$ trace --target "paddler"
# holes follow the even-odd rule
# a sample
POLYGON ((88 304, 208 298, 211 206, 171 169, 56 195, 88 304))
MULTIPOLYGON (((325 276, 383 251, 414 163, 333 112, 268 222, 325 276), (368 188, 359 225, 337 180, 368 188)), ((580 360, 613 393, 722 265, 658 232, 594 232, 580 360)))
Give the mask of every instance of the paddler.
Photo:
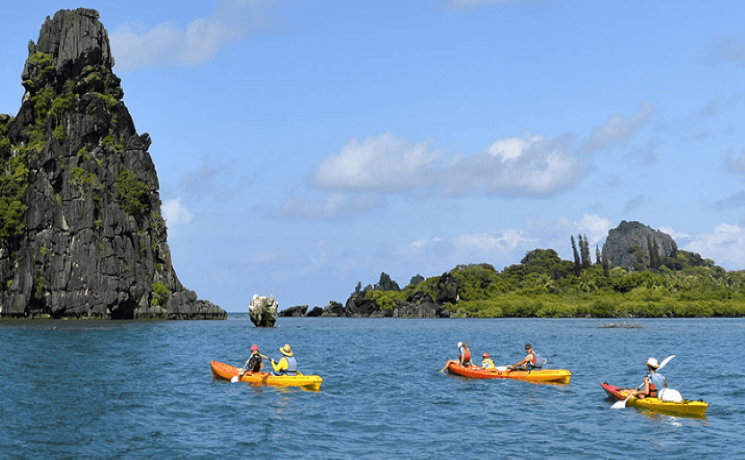
POLYGON ((279 348, 279 350, 284 356, 277 363, 271 358, 271 364, 276 375, 298 375, 297 368, 297 363, 294 357, 294 354, 289 344, 285 344, 284 346, 279 348))
POLYGON ((649 371, 644 378, 644 389, 635 392, 635 396, 639 398, 650 397, 654 398, 658 397, 658 392, 664 388, 667 388, 668 385, 665 377, 657 372, 659 365, 657 359, 651 356, 646 363, 649 371))
POLYGON ((494 369, 495 365, 493 361, 488 353, 484 353, 482 356, 482 362, 481 367, 485 369, 494 369))
POLYGON ((508 366, 508 370, 512 370, 516 369, 521 370, 529 370, 538 369, 542 368, 545 361, 542 357, 535 352, 531 343, 525 343, 525 350, 527 355, 524 359, 513 365, 508 366))
POLYGON ((251 354, 249 358, 246 362, 243 369, 239 373, 239 377, 243 375, 246 372, 252 373, 259 372, 263 369, 263 365, 262 356, 259 352, 259 348, 257 344, 253 344, 250 349, 251 350, 251 354))
POLYGON ((471 360, 471 353, 467 346, 466 342, 458 342, 457 346, 459 351, 459 361, 452 360, 448 360, 445 365, 445 367, 440 371, 443 372, 447 369, 450 364, 458 364, 463 367, 469 367, 472 365, 471 360))

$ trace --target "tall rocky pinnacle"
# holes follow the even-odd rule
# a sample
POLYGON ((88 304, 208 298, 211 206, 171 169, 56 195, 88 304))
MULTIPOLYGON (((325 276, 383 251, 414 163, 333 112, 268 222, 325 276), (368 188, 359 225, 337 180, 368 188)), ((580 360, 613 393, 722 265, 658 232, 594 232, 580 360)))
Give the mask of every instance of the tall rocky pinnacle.
POLYGON ((22 84, 26 91, 17 116, 0 115, 0 286, 0 317, 102 318, 113 319, 159 318, 176 319, 226 319, 226 312, 182 286, 172 265, 165 222, 161 214, 158 177, 148 150, 151 140, 147 132, 139 136, 123 100, 121 81, 112 71, 114 64, 108 37, 96 10, 82 9, 58 11, 52 19, 47 17, 36 44, 29 42, 29 55, 22 73, 22 84))

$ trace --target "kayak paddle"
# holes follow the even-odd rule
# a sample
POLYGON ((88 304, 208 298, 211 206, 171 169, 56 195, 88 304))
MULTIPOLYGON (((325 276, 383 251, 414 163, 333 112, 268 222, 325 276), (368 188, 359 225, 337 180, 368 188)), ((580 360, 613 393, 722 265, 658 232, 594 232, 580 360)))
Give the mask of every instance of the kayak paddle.
MULTIPOLYGON (((240 379, 239 375, 236 375, 232 377, 230 381, 232 383, 237 383, 240 379)), ((271 358, 268 357, 262 354, 259 354, 262 358, 270 360, 271 358)), ((246 365, 248 364, 248 360, 245 366, 240 370, 243 372, 245 372, 247 370, 246 365)))
MULTIPOLYGON (((629 394, 624 400, 620 400, 614 403, 611 407, 611 409, 624 409, 628 400, 634 395, 633 389, 629 394)), ((675 357, 675 355, 671 355, 663 360, 659 367, 658 366, 657 371, 661 370, 669 361, 675 357)))

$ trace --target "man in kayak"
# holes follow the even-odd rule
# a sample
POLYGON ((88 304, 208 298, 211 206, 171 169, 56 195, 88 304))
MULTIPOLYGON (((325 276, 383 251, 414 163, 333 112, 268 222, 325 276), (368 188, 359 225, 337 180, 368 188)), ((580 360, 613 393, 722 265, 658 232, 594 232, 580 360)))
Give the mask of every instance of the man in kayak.
POLYGON ((528 343, 525 346, 525 350, 527 355, 524 359, 517 363, 513 365, 508 366, 508 370, 529 370, 538 369, 542 368, 545 360, 536 353, 533 348, 532 344, 528 343))
POLYGON ((448 360, 445 365, 445 367, 440 371, 443 372, 447 369, 450 364, 459 364, 464 367, 469 367, 472 365, 471 360, 471 354, 465 342, 458 342, 457 346, 459 351, 459 361, 452 360, 448 360))
POLYGON ((635 397, 642 398, 649 397, 654 398, 658 397, 659 391, 668 386, 666 379, 663 375, 658 373, 657 370, 659 367, 658 361, 654 357, 650 357, 646 363, 648 367, 649 372, 644 378, 644 388, 635 393, 635 397))
POLYGON ((271 363, 276 375, 298 375, 297 368, 297 363, 294 357, 294 354, 289 344, 286 344, 278 350, 284 355, 276 364, 272 358, 271 363))
POLYGON ((482 362, 481 367, 485 369, 494 369, 495 365, 493 361, 490 357, 488 353, 484 353, 482 356, 482 362))
POLYGON ((259 347, 255 344, 251 346, 251 354, 249 358, 246 362, 243 369, 239 372, 239 377, 243 375, 246 372, 252 373, 259 372, 263 369, 263 365, 262 356, 259 352, 259 347))

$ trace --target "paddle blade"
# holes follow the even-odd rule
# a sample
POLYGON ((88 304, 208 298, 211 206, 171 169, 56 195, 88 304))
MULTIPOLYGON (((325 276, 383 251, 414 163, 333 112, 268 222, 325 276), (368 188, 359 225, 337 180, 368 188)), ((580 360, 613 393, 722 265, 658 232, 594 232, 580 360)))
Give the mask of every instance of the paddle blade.
POLYGON ((657 369, 658 371, 660 370, 668 364, 670 360, 672 360, 675 356, 676 355, 672 355, 670 356, 669 356, 662 361, 657 369))
POLYGON ((620 400, 611 405, 611 409, 624 409, 626 406, 627 399, 623 399, 625 400, 620 400))
POLYGON ((230 381, 232 383, 237 383, 239 381, 239 377, 236 375, 232 377, 230 381))

